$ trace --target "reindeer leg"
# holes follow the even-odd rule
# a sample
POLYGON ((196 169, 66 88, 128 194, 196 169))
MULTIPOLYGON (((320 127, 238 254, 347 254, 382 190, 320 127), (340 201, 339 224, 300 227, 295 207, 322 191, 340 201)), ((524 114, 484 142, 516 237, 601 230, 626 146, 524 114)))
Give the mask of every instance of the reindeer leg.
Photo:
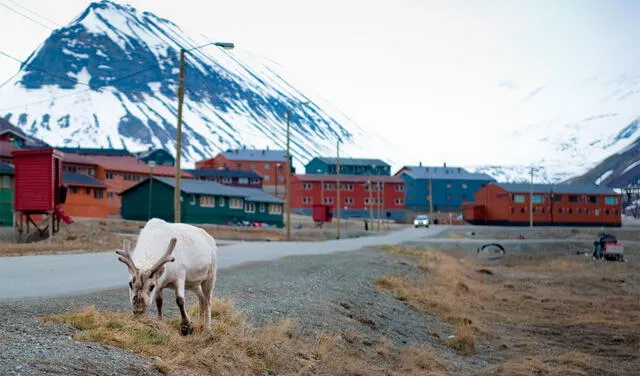
POLYGON ((201 285, 197 285, 193 290, 194 292, 197 296, 199 304, 199 321, 203 328, 204 328, 205 322, 204 324, 205 317, 204 313, 205 305, 205 296, 201 285))
POLYGON ((181 317, 181 322, 180 326, 182 335, 188 335, 193 333, 193 327, 187 314, 185 307, 185 300, 184 296, 185 294, 185 290, 184 281, 177 280, 175 289, 176 299, 176 303, 180 311, 181 317))
POLYGON ((205 304, 203 308, 204 324, 203 329, 208 331, 211 327, 211 307, 214 287, 216 279, 216 269, 215 264, 212 267, 211 277, 202 283, 202 288, 204 297, 203 300, 205 304))
POLYGON ((155 299, 156 306, 157 308, 159 321, 163 319, 162 310, 163 301, 162 290, 161 290, 157 292, 155 299))

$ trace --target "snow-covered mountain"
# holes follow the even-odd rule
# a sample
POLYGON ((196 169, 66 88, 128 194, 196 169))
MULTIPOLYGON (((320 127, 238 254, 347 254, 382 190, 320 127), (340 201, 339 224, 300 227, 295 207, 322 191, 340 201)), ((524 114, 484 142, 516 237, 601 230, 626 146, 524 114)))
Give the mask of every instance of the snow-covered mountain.
MULTIPOLYGON (((579 68, 573 76, 559 76, 543 84, 532 82, 528 85, 521 85, 516 82, 500 87, 506 98, 501 119, 509 122, 508 131, 494 137, 490 145, 484 145, 483 150, 500 149, 494 153, 501 154, 500 166, 478 166, 469 169, 488 173, 500 180, 530 181, 530 167, 535 167, 534 182, 562 182, 590 171, 607 158, 628 149, 638 151, 632 145, 640 135, 640 70, 636 70, 620 73, 607 72, 585 78, 579 68)), ((640 159, 636 151, 636 159, 640 159)))
MULTIPOLYGON (((45 42, 35 50, 14 78, 0 89, 0 115, 30 134, 56 146, 125 147, 134 151, 156 146, 175 153, 175 144, 179 55, 181 48, 190 49, 212 41, 188 37, 176 24, 152 14, 106 0, 92 4, 67 26, 55 30, 45 42)), ((292 153, 298 165, 318 154, 333 156, 338 139, 343 143, 343 155, 381 157, 392 163, 397 154, 382 138, 369 134, 320 97, 294 83, 277 64, 237 48, 229 51, 213 46, 187 52, 185 70, 185 100, 183 110, 183 157, 187 166, 198 160, 210 157, 222 150, 244 146, 262 148, 284 148, 286 136, 286 111, 291 110, 292 153), (372 155, 373 150, 388 150, 387 155, 372 155)))

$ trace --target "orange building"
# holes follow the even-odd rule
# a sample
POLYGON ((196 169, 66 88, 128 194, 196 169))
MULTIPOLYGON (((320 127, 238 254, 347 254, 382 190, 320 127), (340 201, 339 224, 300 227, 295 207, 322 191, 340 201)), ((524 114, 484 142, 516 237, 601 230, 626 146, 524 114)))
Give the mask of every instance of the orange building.
POLYGON ((213 158, 196 162, 196 169, 211 168, 218 169, 243 170, 254 171, 263 177, 263 189, 267 192, 273 194, 277 187, 279 193, 284 192, 285 181, 288 164, 285 150, 280 150, 238 149, 232 150, 230 149, 225 152, 219 154, 213 158))
POLYGON ((109 212, 109 208, 106 197, 106 186, 103 182, 83 173, 77 173, 64 171, 63 174, 63 182, 67 187, 67 194, 65 203, 63 205, 65 212, 72 217, 82 217, 103 218, 108 216, 109 212))
POLYGON ((617 227, 621 226, 622 197, 611 189, 594 185, 566 184, 549 185, 543 184, 516 184, 488 183, 475 193, 475 202, 463 204, 464 217, 465 221, 474 224, 526 226, 533 220, 534 225, 597 226, 608 226, 617 227), (533 208, 529 206, 533 201, 533 208))

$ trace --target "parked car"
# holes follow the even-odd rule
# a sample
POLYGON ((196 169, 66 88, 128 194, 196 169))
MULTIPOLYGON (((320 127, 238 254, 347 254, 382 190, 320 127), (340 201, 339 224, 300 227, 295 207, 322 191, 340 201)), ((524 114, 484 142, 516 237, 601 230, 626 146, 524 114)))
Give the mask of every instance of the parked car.
POLYGON ((430 223, 429 217, 426 215, 418 215, 414 220, 414 226, 415 228, 422 227, 429 227, 430 223))

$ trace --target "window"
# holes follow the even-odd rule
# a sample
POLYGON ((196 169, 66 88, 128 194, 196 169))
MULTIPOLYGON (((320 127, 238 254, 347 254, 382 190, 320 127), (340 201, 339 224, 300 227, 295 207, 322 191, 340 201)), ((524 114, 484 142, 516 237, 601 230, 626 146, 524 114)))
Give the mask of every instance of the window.
POLYGON ((524 208, 520 208, 520 211, 523 215, 525 213, 525 209, 524 208))
POLYGON ((266 175, 263 177, 264 181, 270 181, 270 176, 268 175, 266 175))
POLYGON ((449 182, 446 186, 446 188, 451 188, 452 186, 449 182))
POLYGON ((89 195, 91 194, 91 188, 86 188, 85 191, 86 194, 89 195))
POLYGON ((546 210, 547 209, 543 207, 541 210, 541 213, 544 214, 545 214, 546 210))
POLYGON ((264 167, 264 169, 269 169, 270 168, 270 164, 265 164, 264 167))
POLYGON ((395 205, 399 206, 404 205, 404 199, 395 199, 395 205))
POLYGON ((92 176, 95 176, 95 169, 91 168, 88 169, 88 174, 92 176))
POLYGON ((108 192, 107 197, 108 195, 108 199, 113 199, 115 195, 114 196, 114 192, 108 192))
POLYGON ((553 194, 552 197, 552 201, 557 203, 558 202, 562 202, 562 197, 564 196, 557 194, 553 194))
POLYGON ((610 210, 609 209, 605 209, 605 215, 610 215, 610 210))
POLYGON ((570 208, 569 207, 568 212, 570 215, 573 214, 573 210, 574 209, 570 208))
POLYGON ((595 209, 594 211, 594 215, 597 216, 601 215, 600 214, 600 210, 599 209, 595 209))
POLYGON ((195 195, 191 195, 190 198, 190 203, 191 205, 195 205, 196 203, 196 197, 195 195))
POLYGON ((255 203, 250 202, 246 202, 244 208, 245 212, 250 213, 255 213, 256 210, 255 203))
POLYGON ((558 208, 558 214, 562 214, 563 213, 563 209, 562 208, 558 208))
POLYGON ((590 214, 590 209, 588 208, 586 209, 585 210, 585 214, 588 215, 590 214))
POLYGON ((242 170, 242 165, 243 164, 239 163, 236 165, 236 169, 238 170, 242 170))
POLYGON ((262 213, 264 213, 266 210, 266 205, 263 203, 261 203, 259 207, 259 211, 262 213))
POLYGON ((598 201, 598 196, 589 196, 588 201, 589 199, 589 203, 593 204, 597 204, 599 200, 598 201))
POLYGON ((580 200, 578 200, 578 196, 576 195, 569 195, 568 199, 570 203, 576 203, 580 200))
POLYGON ((77 194, 78 192, 78 191, 77 187, 71 187, 70 190, 72 194, 77 194))
POLYGON ((524 203, 525 201, 525 196, 523 195, 513 195, 513 201, 516 203, 524 203))
POLYGON ((239 178, 238 181, 239 184, 243 184, 244 185, 248 184, 248 178, 239 178))
POLYGON ((399 184, 395 186, 395 190, 399 192, 403 192, 405 189, 404 185, 400 184, 399 184))
POLYGON ((582 214, 582 208, 579 208, 578 210, 578 214, 582 214))
POLYGON ((100 200, 104 198, 104 190, 102 189, 97 188, 95 189, 94 190, 94 199, 100 200))
POLYGON ((229 208, 232 209, 241 209, 244 207, 243 202, 241 198, 230 198, 229 201, 229 208))
POLYGON ((605 197, 605 204, 608 205, 617 205, 618 203, 618 198, 616 197, 605 197))
POLYGON ((312 204, 313 202, 313 201, 312 197, 310 197, 306 196, 308 197, 303 197, 303 204, 312 204))
POLYGON ((225 198, 223 197, 219 197, 218 202, 218 206, 220 207, 224 207, 225 205, 225 198))
POLYGON ((260 183, 260 179, 258 178, 250 178, 249 181, 250 184, 258 184, 260 183))
POLYGON ((3 175, 5 176, 2 176, 1 184, 1 187, 7 188, 11 188, 12 184, 12 177, 7 175, 3 175))
POLYGON ((532 202, 536 204, 539 204, 544 202, 544 196, 540 195, 533 195, 532 198, 532 202))
POLYGON ((468 187, 469 186, 465 183, 464 183, 461 185, 462 189, 467 189, 468 187))
POLYGON ((281 175, 278 176, 278 181, 281 182, 285 181, 284 180, 284 177, 281 175))
POLYGON ((334 188, 334 184, 330 183, 324 183, 324 190, 333 190, 334 188))
POLYGON ((353 198, 349 197, 346 197, 344 200, 344 204, 348 205, 353 204, 354 204, 354 202, 353 198))
POLYGON ((223 177, 222 179, 222 183, 225 184, 231 184, 232 182, 232 178, 230 177, 223 177))
POLYGON ((254 164, 250 164, 250 169, 255 170, 256 169, 256 165, 254 164))
POLYGON ((269 206, 268 210, 269 214, 282 214, 282 205, 278 204, 269 204, 269 206))
POLYGON ((203 207, 215 207, 215 203, 214 198, 213 196, 209 196, 203 195, 201 196, 200 197, 200 206, 203 207))
POLYGON ((370 205, 370 200, 367 196, 365 199, 364 197, 364 204, 366 205, 370 205))
POLYGON ((312 188, 312 184, 308 183, 304 183, 303 185, 303 189, 306 190, 311 190, 312 188))
POLYGON ((325 197, 324 200, 324 204, 333 204, 333 197, 325 197))

